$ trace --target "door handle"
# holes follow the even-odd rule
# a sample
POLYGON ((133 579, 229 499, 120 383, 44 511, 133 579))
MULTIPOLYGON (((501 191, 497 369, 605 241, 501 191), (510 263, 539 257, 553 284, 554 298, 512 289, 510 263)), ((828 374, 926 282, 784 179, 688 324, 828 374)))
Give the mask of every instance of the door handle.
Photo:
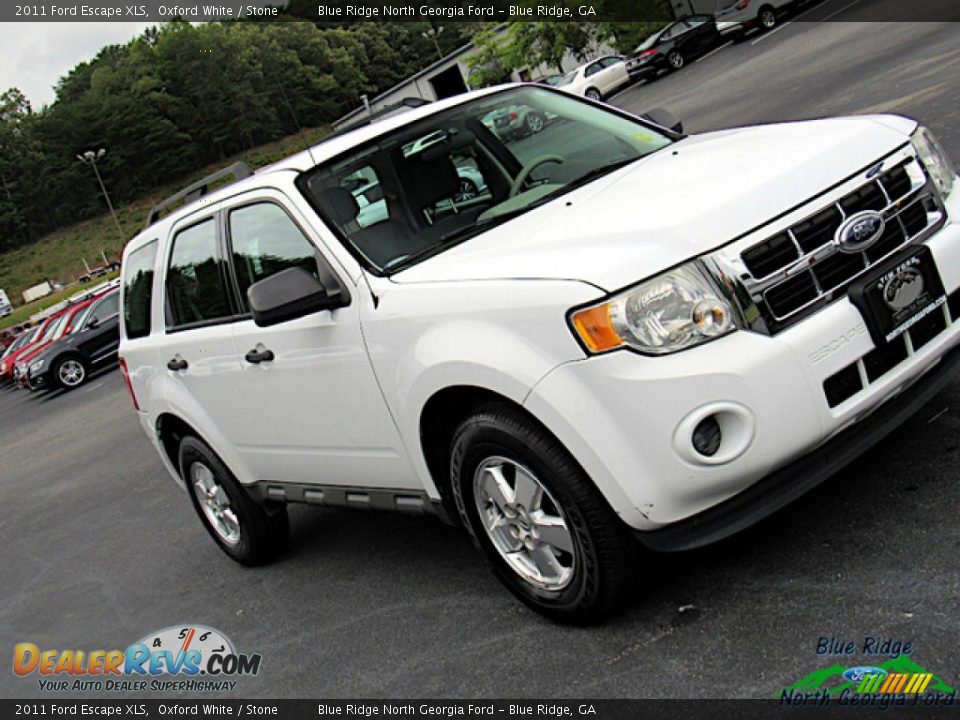
POLYGON ((170 370, 175 372, 188 369, 188 365, 187 361, 178 354, 167 363, 167 368, 170 370))
POLYGON ((271 350, 263 348, 258 345, 258 347, 251 350, 245 355, 246 361, 252 364, 259 364, 263 362, 268 362, 273 361, 275 357, 273 352, 271 350))

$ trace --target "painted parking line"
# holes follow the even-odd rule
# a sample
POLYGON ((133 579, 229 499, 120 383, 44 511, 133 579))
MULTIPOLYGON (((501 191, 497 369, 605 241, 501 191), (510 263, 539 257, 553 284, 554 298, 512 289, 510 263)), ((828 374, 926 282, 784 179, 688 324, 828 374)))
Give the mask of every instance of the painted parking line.
POLYGON ((88 393, 100 388, 103 387, 104 383, 100 382, 98 383, 90 386, 83 391, 87 393, 88 393))
MULTIPOLYGON (((815 6, 808 9, 772 30, 762 34, 750 43, 754 45, 769 37, 803 17, 819 7, 820 6, 815 6)), ((842 8, 828 17, 832 17, 837 14, 845 10, 860 1, 858 0, 854 0, 854 2, 849 5, 842 8)), ((823 18, 821 22, 827 19, 829 18, 823 18)))
POLYGON ((734 42, 730 40, 706 54, 699 58, 695 63, 699 63, 732 44, 734 42))

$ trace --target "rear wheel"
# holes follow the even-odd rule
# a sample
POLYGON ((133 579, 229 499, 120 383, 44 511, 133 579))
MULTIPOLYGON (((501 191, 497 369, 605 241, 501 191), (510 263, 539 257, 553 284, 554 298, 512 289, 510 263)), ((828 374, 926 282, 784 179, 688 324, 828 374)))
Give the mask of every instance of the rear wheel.
POLYGON ((666 59, 668 64, 672 70, 679 70, 684 66, 685 60, 682 54, 675 50, 671 50, 668 54, 666 59))
POLYGON ((88 372, 86 365, 82 359, 75 357, 70 357, 59 360, 54 371, 54 377, 59 387, 65 390, 71 390, 83 384, 87 378, 88 372))
POLYGON ((451 474, 455 500, 462 520, 501 582, 516 596, 538 612, 559 621, 580 623, 596 621, 617 608, 625 599, 640 568, 636 563, 640 551, 627 529, 573 458, 552 436, 518 410, 507 405, 490 404, 459 426, 452 444, 451 474))
POLYGON ((763 30, 769 30, 775 27, 777 23, 777 17, 773 8, 769 6, 763 6, 758 13, 758 18, 759 24, 763 30))
POLYGON ((180 443, 179 460, 181 476, 188 486, 195 510, 209 533, 225 553, 243 565, 259 565, 273 560, 286 549, 289 531, 286 507, 267 508, 254 502, 212 450, 196 437, 188 436, 180 443))

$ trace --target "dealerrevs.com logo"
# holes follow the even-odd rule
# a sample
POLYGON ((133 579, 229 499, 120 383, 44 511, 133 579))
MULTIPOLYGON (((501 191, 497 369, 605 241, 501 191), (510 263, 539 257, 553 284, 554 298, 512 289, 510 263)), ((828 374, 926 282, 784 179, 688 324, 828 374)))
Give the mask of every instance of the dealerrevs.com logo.
POLYGON ((105 650, 43 649, 31 642, 18 643, 14 648, 13 671, 19 677, 36 676, 40 690, 52 692, 80 691, 119 692, 168 691, 232 691, 237 685, 236 677, 255 675, 260 671, 261 655, 238 653, 230 639, 216 629, 200 624, 169 627, 146 636, 123 650, 117 649, 105 650))

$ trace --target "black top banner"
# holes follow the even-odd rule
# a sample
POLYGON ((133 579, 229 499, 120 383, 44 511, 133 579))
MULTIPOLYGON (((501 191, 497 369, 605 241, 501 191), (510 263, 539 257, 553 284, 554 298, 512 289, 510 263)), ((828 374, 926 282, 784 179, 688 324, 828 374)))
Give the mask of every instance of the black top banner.
MULTIPOLYGON (((511 21, 620 22, 644 22, 663 21, 698 13, 712 14, 737 4, 738 0, 547 0, 432 0, 425 2, 405 2, 400 0, 131 0, 43 0, 34 2, 0 4, 0 22, 166 22, 174 20, 201 21, 247 21, 268 22, 304 20, 327 23, 378 21, 441 22, 445 21, 502 23, 511 21)), ((954 0, 850 0, 835 2, 829 0, 792 0, 797 19, 808 21, 918 21, 923 22, 960 21, 960 3, 954 0)))

